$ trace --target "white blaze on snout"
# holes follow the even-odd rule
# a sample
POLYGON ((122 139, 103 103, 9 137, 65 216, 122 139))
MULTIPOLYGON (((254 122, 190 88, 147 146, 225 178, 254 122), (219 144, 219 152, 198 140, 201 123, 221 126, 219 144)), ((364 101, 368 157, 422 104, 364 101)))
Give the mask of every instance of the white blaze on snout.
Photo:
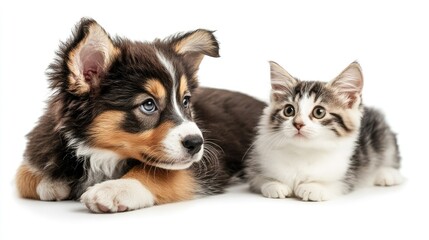
POLYGON ((156 51, 157 58, 170 76, 172 82, 171 97, 171 104, 174 110, 174 114, 181 119, 183 123, 171 129, 162 143, 166 157, 163 162, 157 162, 156 166, 167 169, 186 169, 194 162, 201 160, 204 150, 203 144, 197 154, 191 155, 183 145, 183 140, 188 136, 200 136, 202 139, 202 134, 200 130, 194 122, 187 121, 183 113, 182 114, 181 99, 178 103, 176 93, 180 83, 177 78, 176 69, 170 60, 166 58, 166 56, 159 51, 156 51))
POLYGON ((171 163, 172 164, 166 164, 158 163, 157 166, 167 169, 185 169, 189 167, 192 163, 201 160, 204 150, 204 146, 202 145, 198 153, 192 155, 188 153, 188 149, 184 147, 182 142, 186 136, 197 135, 202 137, 201 131, 194 122, 185 121, 181 124, 171 129, 162 143, 163 147, 164 145, 165 152, 171 163))
POLYGON ((176 92, 179 83, 176 76, 176 71, 173 65, 161 52, 157 51, 156 54, 161 64, 162 64, 169 74, 171 78, 172 83, 171 100, 172 105, 176 114, 184 121, 184 117, 176 100, 176 92))

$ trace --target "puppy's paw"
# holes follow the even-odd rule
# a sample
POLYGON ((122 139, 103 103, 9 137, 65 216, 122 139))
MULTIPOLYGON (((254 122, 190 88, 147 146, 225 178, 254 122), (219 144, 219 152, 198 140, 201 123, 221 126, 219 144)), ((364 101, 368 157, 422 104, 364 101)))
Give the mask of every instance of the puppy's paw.
POLYGON ((268 182, 262 185, 261 187, 261 191, 262 195, 268 198, 278 198, 283 199, 292 195, 292 190, 285 184, 278 182, 272 181, 274 182, 268 182))
POLYGON ((378 186, 392 186, 401 184, 404 180, 403 176, 401 174, 398 169, 388 167, 390 168, 383 167, 385 168, 381 168, 377 171, 374 184, 378 186))
POLYGON ((154 204, 154 198, 153 194, 138 181, 134 179, 120 179, 116 180, 111 180, 100 183, 88 188, 86 192, 81 197, 81 202, 85 204, 87 208, 93 212, 100 213, 112 213, 138 209, 155 205, 154 204))
POLYGON ((36 191, 40 199, 40 200, 47 201, 59 201, 67 199, 69 197, 71 189, 67 183, 60 181, 51 180, 46 178, 43 178, 37 186, 36 191))
POLYGON ((298 186, 295 191, 295 195, 300 198, 304 201, 324 201, 329 200, 333 198, 337 195, 339 194, 339 190, 334 186, 326 185, 319 183, 303 183, 299 185, 298 186))

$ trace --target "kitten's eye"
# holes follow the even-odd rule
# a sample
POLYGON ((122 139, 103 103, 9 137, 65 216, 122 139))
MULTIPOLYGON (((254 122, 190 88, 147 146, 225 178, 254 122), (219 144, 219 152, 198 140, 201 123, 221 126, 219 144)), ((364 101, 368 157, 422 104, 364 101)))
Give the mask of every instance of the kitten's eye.
POLYGON ((289 104, 285 106, 284 111, 284 115, 287 117, 291 117, 295 115, 295 110, 293 106, 289 104))
POLYGON ((157 109, 155 102, 152 98, 146 100, 141 104, 140 108, 145 114, 149 114, 150 115, 154 113, 157 109))
POLYGON ((314 117, 318 119, 322 119, 326 114, 326 110, 322 107, 320 106, 316 106, 313 110, 312 114, 313 114, 314 117))
POLYGON ((188 108, 190 104, 190 102, 191 96, 185 96, 183 100, 183 106, 184 108, 188 108))

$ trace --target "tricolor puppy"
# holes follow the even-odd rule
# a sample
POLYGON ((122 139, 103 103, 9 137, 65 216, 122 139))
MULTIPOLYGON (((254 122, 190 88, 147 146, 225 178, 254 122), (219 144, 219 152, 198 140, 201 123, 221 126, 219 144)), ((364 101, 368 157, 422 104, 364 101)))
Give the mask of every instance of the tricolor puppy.
POLYGON ((57 58, 49 67, 49 81, 53 94, 49 100, 46 112, 40 119, 37 125, 28 135, 28 143, 23 162, 17 173, 17 189, 22 197, 49 201, 54 200, 79 199, 93 212, 115 212, 136 209, 169 202, 191 199, 197 196, 222 192, 232 176, 242 168, 241 161, 255 134, 254 128, 265 104, 241 94, 211 89, 197 89, 197 71, 204 56, 218 57, 218 43, 211 31, 199 30, 173 36, 165 40, 156 40, 151 43, 134 41, 118 37, 112 38, 92 19, 83 19, 77 26, 71 38, 61 45, 57 58), (198 127, 193 118, 198 119, 198 127))

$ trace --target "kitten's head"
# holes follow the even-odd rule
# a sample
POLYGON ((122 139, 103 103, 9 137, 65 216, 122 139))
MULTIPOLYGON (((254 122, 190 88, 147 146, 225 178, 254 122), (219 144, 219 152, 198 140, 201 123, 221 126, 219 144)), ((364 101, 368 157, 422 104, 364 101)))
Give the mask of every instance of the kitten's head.
POLYGON ((361 95, 363 84, 363 78, 360 66, 356 61, 352 63, 333 80, 329 82, 311 81, 301 81, 291 76, 288 72, 275 62, 270 62, 271 72, 271 84, 272 86, 270 107, 265 112, 268 116, 270 130, 278 133, 282 133, 284 142, 291 140, 295 143, 313 141, 325 141, 334 140, 351 136, 355 136, 359 129, 362 112, 361 95))

